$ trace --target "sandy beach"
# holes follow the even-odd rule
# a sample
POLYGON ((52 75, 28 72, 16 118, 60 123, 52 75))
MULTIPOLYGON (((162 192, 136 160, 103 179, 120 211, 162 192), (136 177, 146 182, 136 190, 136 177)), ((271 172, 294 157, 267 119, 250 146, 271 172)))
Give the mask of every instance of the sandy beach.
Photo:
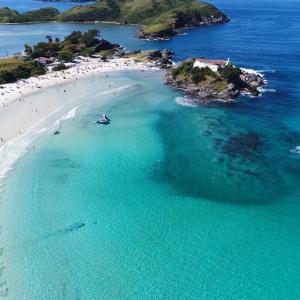
MULTIPOLYGON (((25 133, 30 127, 46 118, 58 109, 63 103, 54 99, 50 102, 43 101, 42 92, 48 88, 58 86, 65 83, 72 82, 102 73, 107 73, 130 70, 142 71, 149 70, 158 70, 154 67, 143 63, 136 63, 133 59, 121 58, 108 60, 104 62, 99 59, 93 58, 84 58, 78 63, 74 64, 68 69, 63 71, 51 72, 41 76, 20 80, 14 83, 2 85, 0 89, 1 100, 0 105, 0 115, 1 119, 0 130, 0 148, 12 139, 25 133), (33 102, 28 99, 32 94, 42 94, 37 101, 33 102)), ((67 92, 62 89, 62 93, 67 92)))

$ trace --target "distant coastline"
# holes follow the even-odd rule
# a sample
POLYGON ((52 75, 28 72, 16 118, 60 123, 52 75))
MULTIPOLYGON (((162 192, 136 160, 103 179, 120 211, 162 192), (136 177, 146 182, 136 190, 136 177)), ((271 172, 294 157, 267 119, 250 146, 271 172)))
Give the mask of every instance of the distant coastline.
MULTIPOLYGON (((97 1, 91 5, 81 6, 76 6, 61 13, 56 9, 51 7, 20 13, 7 7, 0 8, 0 23, 5 24, 10 23, 15 24, 48 22, 55 21, 80 23, 101 22, 113 22, 117 24, 137 24, 141 25, 140 29, 136 34, 138 38, 149 40, 166 39, 176 35, 181 30, 196 27, 227 23, 231 20, 223 13, 215 7, 207 3, 189 0, 180 0, 174 3, 170 2, 166 3, 162 0, 154 3, 144 3, 146 0, 135 0, 130 3, 119 0, 114 1, 105 0, 97 1)), ((45 2, 51 2, 55 0, 38 0, 45 2)))

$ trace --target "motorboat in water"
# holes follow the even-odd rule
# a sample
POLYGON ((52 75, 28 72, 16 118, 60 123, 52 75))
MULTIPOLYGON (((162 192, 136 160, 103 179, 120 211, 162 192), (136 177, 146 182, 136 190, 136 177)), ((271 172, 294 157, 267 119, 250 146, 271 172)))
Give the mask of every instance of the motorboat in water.
POLYGON ((110 119, 109 118, 106 114, 102 114, 100 118, 97 122, 99 124, 101 124, 106 125, 110 123, 110 119))

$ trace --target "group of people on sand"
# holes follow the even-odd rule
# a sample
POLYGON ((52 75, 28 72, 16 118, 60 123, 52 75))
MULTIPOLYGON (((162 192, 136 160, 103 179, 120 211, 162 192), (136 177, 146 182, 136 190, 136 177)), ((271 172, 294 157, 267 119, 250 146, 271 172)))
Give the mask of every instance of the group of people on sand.
MULTIPOLYGON (((115 59, 105 62, 95 59, 90 59, 86 62, 81 62, 80 64, 76 64, 72 66, 68 69, 63 71, 55 72, 51 72, 41 76, 33 78, 26 79, 22 79, 15 83, 1 86, 1 95, 5 97, 10 96, 16 98, 18 93, 22 94, 21 89, 25 92, 28 88, 31 90, 41 89, 47 86, 59 83, 59 80, 78 80, 79 75, 84 76, 88 75, 92 75, 96 73, 106 71, 121 70, 125 70, 133 66, 137 66, 137 63, 130 59, 115 59)), ((142 69, 146 66, 141 66, 142 69)))
MULTIPOLYGON (((41 89, 49 86, 58 84, 58 90, 61 80, 74 80, 73 86, 80 77, 90 76, 100 72, 109 72, 115 70, 123 70, 130 69, 133 65, 137 66, 138 64, 132 60, 127 60, 123 59, 119 60, 112 60, 104 62, 99 60, 90 60, 71 67, 66 70, 58 72, 51 72, 41 76, 27 79, 21 79, 14 83, 10 84, 1 85, 1 94, 3 97, 2 107, 4 109, 9 107, 10 102, 14 101, 18 101, 17 107, 23 102, 27 102, 25 97, 28 92, 41 89)), ((5 137, 1 136, 0 139, 0 144, 4 144, 6 142, 5 137)), ((33 108, 32 113, 39 113, 39 110, 33 108)), ((62 89, 62 93, 67 93, 67 89, 62 89)), ((15 135, 19 135, 23 134, 20 130, 15 135)), ((116 95, 118 91, 111 92, 116 95)), ((28 104, 32 105, 33 104, 30 100, 28 104)), ((145 66, 141 66, 141 72, 145 66)), ((105 73, 106 78, 110 76, 105 73)), ((109 84, 110 88, 113 85, 109 84)))

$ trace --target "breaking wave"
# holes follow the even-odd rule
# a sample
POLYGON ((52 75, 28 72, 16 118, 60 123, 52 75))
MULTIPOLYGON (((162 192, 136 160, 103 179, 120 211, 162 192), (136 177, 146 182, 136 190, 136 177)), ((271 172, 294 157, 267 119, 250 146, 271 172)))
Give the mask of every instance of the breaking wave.
POLYGON ((296 146, 294 149, 290 150, 290 152, 296 154, 300 154, 300 146, 296 146))
POLYGON ((13 139, 9 141, 0 148, 0 193, 3 192, 5 181, 9 172, 14 170, 14 166, 17 161, 25 155, 29 151, 33 150, 33 143, 42 133, 47 132, 54 130, 59 127, 62 122, 68 119, 74 118, 79 107, 80 107, 84 104, 80 104, 82 105, 77 106, 64 115, 56 121, 51 125, 47 127, 43 127, 39 129, 37 127, 62 108, 62 105, 57 109, 48 115, 44 118, 33 125, 23 134, 18 137, 13 139))
POLYGON ((198 107, 198 106, 194 101, 194 100, 187 97, 176 97, 175 100, 176 103, 183 106, 190 107, 198 107))

